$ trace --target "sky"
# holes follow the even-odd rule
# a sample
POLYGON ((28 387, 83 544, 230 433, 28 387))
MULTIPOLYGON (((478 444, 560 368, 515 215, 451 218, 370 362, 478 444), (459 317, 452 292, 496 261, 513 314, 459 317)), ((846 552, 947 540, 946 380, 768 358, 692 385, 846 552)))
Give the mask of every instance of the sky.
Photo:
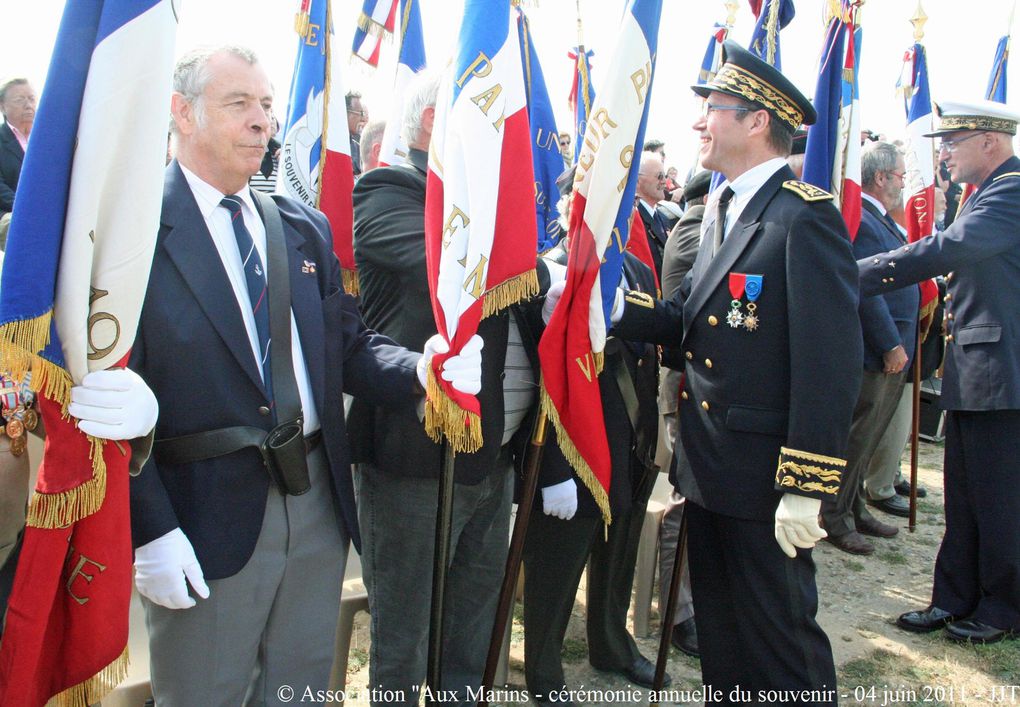
MULTIPOLYGON (((694 163, 696 142, 691 126, 699 113, 699 103, 689 87, 694 82, 714 23, 725 20, 724 0, 664 0, 647 136, 666 140, 667 163, 684 169, 694 163)), ((983 97, 998 37, 1007 33, 1015 0, 921 0, 928 19, 924 26, 933 98, 969 100, 983 97)), ((292 22, 300 0, 176 0, 181 9, 177 41, 178 55, 196 46, 230 42, 247 45, 258 53, 275 86, 278 113, 284 114, 297 42, 292 22)), ((524 3, 560 130, 568 129, 571 121, 567 101, 572 73, 568 51, 578 43, 578 13, 584 44, 594 51, 592 81, 597 93, 610 64, 625 0, 528 0, 524 3)), ((905 50, 912 44, 914 28, 909 21, 918 8, 918 0, 867 0, 862 9, 863 40, 860 76, 862 126, 894 138, 902 136, 905 119, 902 100, 894 93, 905 50)), ((42 91, 64 0, 34 0, 9 4, 4 10, 5 37, 0 43, 0 76, 23 75, 42 91)), ((813 95, 824 31, 823 14, 829 0, 795 0, 796 16, 780 37, 784 73, 808 96, 813 95)), ((343 84, 362 93, 372 119, 387 117, 397 49, 395 40, 383 43, 381 65, 374 71, 356 59, 344 68, 343 84)), ((420 0, 429 67, 443 69, 455 47, 464 0, 420 0)), ((333 0, 337 47, 348 52, 362 0, 333 0)), ((746 0, 742 0, 730 37, 746 47, 755 23, 746 0)), ((1020 69, 1014 65, 1009 90, 1011 107, 1020 111, 1020 96, 1016 76, 1020 69)))

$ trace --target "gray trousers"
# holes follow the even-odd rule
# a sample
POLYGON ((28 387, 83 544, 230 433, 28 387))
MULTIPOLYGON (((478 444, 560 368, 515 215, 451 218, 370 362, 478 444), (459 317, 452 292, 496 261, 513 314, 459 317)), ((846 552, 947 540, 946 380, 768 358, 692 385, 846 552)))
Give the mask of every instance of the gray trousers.
MULTIPOLYGON (((357 469, 357 491, 362 542, 362 564, 369 601, 371 621, 370 687, 392 692, 386 704, 418 705, 426 675, 438 486, 438 479, 408 477, 363 463, 357 469)), ((508 550, 509 524, 514 474, 507 454, 496 462, 501 466, 476 485, 455 484, 443 630, 442 690, 457 690, 456 704, 474 704, 465 689, 480 687, 508 550)))
POLYGON ((901 478, 901 457, 910 437, 912 420, 913 384, 908 381, 904 388, 895 412, 884 433, 864 474, 864 487, 867 499, 880 500, 891 498, 896 493, 894 486, 901 478))
POLYGON ((335 633, 349 540, 337 525, 325 453, 321 445, 308 456, 311 490, 300 496, 284 496, 270 487, 263 524, 253 555, 239 573, 227 578, 209 581, 210 596, 188 610, 171 610, 142 599, 149 635, 151 680, 157 707, 204 707, 248 705, 280 705, 300 701, 306 690, 327 690, 333 660, 335 633))
POLYGON ((822 525, 831 536, 840 536, 856 530, 856 520, 871 518, 870 512, 866 510, 862 488, 864 474, 879 443, 895 412, 900 400, 906 376, 906 371, 890 375, 880 372, 864 370, 861 387, 853 416, 847 452, 847 466, 841 480, 839 492, 835 501, 823 501, 821 507, 822 525))

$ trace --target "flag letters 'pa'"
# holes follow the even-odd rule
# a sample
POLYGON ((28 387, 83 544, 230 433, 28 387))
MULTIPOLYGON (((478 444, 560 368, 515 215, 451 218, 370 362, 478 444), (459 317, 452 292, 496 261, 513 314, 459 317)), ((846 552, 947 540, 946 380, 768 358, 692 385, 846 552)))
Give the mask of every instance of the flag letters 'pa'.
POLYGON ((819 70, 819 76, 813 103, 819 117, 808 133, 803 174, 804 181, 832 192, 844 218, 852 241, 856 236, 861 218, 861 184, 859 94, 857 79, 860 53, 861 31, 857 26, 857 8, 853 3, 844 2, 839 15, 832 17, 828 25, 819 70))
POLYGON ((333 239, 333 249, 340 262, 345 290, 356 295, 358 288, 352 242, 353 209, 352 204, 353 178, 344 89, 341 77, 341 63, 332 50, 331 15, 329 0, 302 0, 301 10, 295 18, 295 29, 300 39, 291 86, 287 118, 282 143, 277 191, 322 211, 329 221, 333 239))
POLYGON ((538 293, 535 220, 521 215, 534 213, 534 178, 531 161, 520 156, 530 154, 530 136, 521 56, 509 0, 467 0, 454 60, 439 88, 429 157, 425 215, 427 269, 434 316, 438 331, 450 345, 449 353, 434 355, 427 377, 426 431, 436 440, 444 433, 455 451, 476 451, 482 444, 478 398, 457 391, 438 375, 445 361, 457 353, 476 332, 481 319, 538 293))
POLYGON ((124 364, 133 343, 147 284, 160 216, 177 14, 171 0, 96 0, 67 3, 23 167, 7 245, 0 299, 0 366, 19 381, 31 370, 31 386, 37 390, 47 436, 44 455, 30 508, 0 652, 0 705, 42 705, 52 698, 58 704, 84 706, 98 702, 126 675, 128 622, 132 561, 128 500, 129 443, 105 443, 81 433, 66 413, 71 387, 89 372, 124 364))
POLYGON ((356 30, 354 35, 352 51, 354 55, 373 67, 378 67, 379 56, 382 38, 386 33, 393 33, 395 26, 395 16, 397 5, 397 0, 364 0, 363 8, 359 16, 356 30))
MULTIPOLYGON (((908 97, 907 114, 907 130, 905 147, 906 185, 904 217, 909 241, 913 242, 932 234, 934 230, 935 156, 932 140, 923 136, 932 131, 932 116, 925 46, 917 42, 908 52, 905 58, 905 71, 909 72, 909 77, 901 88, 908 97)), ((937 304, 938 288, 933 279, 920 283, 920 311, 922 336, 926 333, 937 304)))
POLYGON ((609 502, 610 462, 597 377, 602 368, 608 318, 621 276, 624 250, 627 244, 651 91, 662 0, 631 0, 625 12, 604 85, 589 115, 575 177, 569 224, 570 247, 565 289, 539 345, 542 374, 542 405, 554 426, 561 451, 595 499, 607 524, 610 520, 609 502))
POLYGON ((532 140, 531 145, 533 166, 535 177, 534 194, 537 219, 537 252, 542 253, 552 248, 559 242, 560 232, 558 203, 559 193, 556 180, 563 171, 563 163, 554 116, 528 21, 522 10, 518 9, 518 24, 522 61, 524 65, 528 112, 532 140))
POLYGON ((426 58, 419 0, 401 0, 400 48, 393 85, 390 116, 386 124, 381 145, 379 159, 380 166, 404 164, 408 153, 408 147, 401 134, 404 119, 405 95, 414 76, 426 68, 426 58))

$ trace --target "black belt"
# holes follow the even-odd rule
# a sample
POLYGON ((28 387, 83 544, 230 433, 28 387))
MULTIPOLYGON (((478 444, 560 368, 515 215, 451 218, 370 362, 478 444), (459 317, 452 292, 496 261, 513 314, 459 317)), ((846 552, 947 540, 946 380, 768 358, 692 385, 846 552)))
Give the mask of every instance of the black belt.
MULTIPOLYGON (((227 455, 248 448, 254 448, 262 452, 268 433, 262 429, 250 426, 236 426, 154 441, 153 453, 157 463, 174 464, 186 464, 227 455)), ((322 439, 322 433, 320 428, 304 438, 305 453, 309 454, 320 446, 322 439)))

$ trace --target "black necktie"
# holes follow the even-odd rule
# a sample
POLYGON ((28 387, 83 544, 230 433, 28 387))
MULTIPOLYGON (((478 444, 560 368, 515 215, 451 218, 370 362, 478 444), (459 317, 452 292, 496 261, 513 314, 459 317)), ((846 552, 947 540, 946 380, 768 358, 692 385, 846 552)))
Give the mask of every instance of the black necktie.
POLYGON ((252 237, 245 225, 241 209, 242 205, 240 197, 232 195, 223 198, 220 204, 230 212, 232 224, 241 259, 257 331, 261 355, 260 365, 266 390, 272 401, 271 368, 269 364, 270 331, 267 281, 263 264, 252 237))
POLYGON ((719 199, 713 237, 713 256, 717 252, 724 239, 726 226, 725 222, 728 208, 734 193, 728 185, 722 192, 719 199))

